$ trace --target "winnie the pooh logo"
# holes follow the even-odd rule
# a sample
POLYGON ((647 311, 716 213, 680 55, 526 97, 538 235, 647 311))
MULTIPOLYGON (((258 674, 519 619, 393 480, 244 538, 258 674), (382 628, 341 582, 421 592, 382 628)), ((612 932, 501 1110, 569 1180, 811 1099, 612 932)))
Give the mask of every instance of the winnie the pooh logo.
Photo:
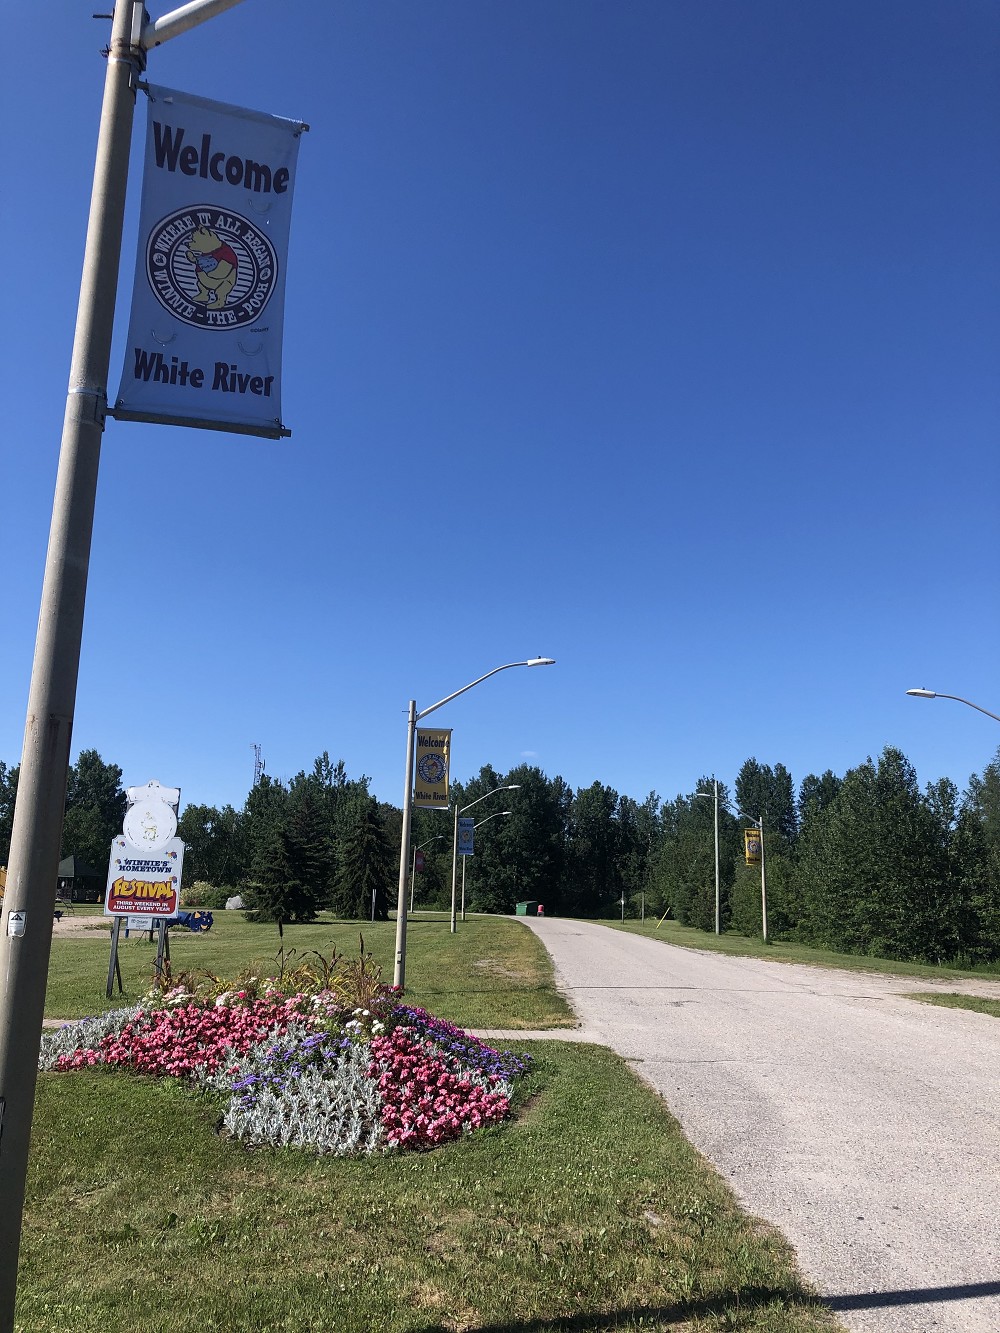
POLYGON ((257 323, 278 287, 278 258, 265 228, 230 210, 196 206, 176 211, 159 220, 151 230, 146 243, 146 272, 151 287, 161 306, 175 318, 193 327, 224 330, 257 323))
POLYGON ((198 292, 191 299, 214 310, 223 307, 236 282, 238 271, 238 261, 234 250, 213 231, 204 226, 199 226, 192 234, 188 244, 187 257, 195 266, 197 273, 198 292))

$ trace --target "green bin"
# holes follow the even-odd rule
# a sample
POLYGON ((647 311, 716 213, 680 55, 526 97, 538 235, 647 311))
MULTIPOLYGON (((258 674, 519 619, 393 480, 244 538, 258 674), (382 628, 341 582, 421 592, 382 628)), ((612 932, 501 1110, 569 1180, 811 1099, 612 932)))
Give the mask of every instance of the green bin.
POLYGON ((537 915, 538 900, 525 900, 527 901, 518 902, 516 906, 516 915, 537 915))

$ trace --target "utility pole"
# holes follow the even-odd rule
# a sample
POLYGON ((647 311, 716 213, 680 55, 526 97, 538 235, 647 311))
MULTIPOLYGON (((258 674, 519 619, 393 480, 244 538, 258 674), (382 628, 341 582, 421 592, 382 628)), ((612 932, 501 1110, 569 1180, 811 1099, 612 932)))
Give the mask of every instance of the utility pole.
POLYGON ((38 1059, 49 959, 66 785, 77 685, 101 443, 107 405, 107 388, 136 88, 145 67, 145 51, 240 2, 236 0, 194 0, 153 23, 147 23, 142 0, 115 0, 77 318, 34 657, 5 895, 0 923, 0 1256, 0 1333, 13 1333, 17 1267, 38 1059))

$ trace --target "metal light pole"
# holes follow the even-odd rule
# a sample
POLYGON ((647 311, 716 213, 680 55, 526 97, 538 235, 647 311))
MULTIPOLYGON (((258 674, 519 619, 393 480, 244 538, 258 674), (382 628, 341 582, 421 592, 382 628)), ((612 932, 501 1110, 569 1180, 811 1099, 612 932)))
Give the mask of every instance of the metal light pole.
POLYGON ((720 888, 719 839, 719 812, 718 781, 713 777, 713 791, 711 798, 707 792, 698 792, 694 794, 694 798, 703 797, 714 800, 714 833, 715 875, 715 935, 721 935, 720 888))
POLYGON ((931 699, 936 698, 945 698, 960 702, 1000 722, 1000 716, 962 697, 928 690, 921 688, 912 688, 905 692, 909 696, 931 699))
POLYGON ((554 659, 540 657, 498 666, 429 707, 418 712, 415 699, 409 701, 405 776, 404 781, 398 897, 394 985, 401 988, 405 985, 406 928, 407 922, 406 880, 413 802, 413 773, 416 725, 419 720, 501 671, 514 667, 548 665, 554 664, 554 659))
POLYGON ((107 384, 121 247, 136 85, 145 68, 145 51, 234 6, 240 0, 196 0, 147 25, 142 0, 115 0, 72 357, 35 648, 0 935, 0 1256, 0 1333, 13 1330, 17 1266, 38 1057, 49 959, 63 814, 77 686, 101 442, 107 406, 107 384))
POLYGON ((768 940, 766 881, 764 835, 764 829, 763 816, 758 818, 728 806, 737 818, 745 819, 758 828, 760 833, 761 865, 761 895, 762 917, 762 932, 764 943, 768 940))
MULTIPOLYGON (((465 900, 465 883, 466 865, 469 858, 466 854, 462 859, 461 915, 461 919, 464 923, 466 919, 465 900)), ((509 816, 514 813, 511 811, 502 811, 489 816, 474 825, 474 830, 496 818, 509 816)))
POLYGON ((520 784, 513 784, 499 787, 488 792, 462 808, 455 807, 453 843, 452 884, 450 928, 450 933, 456 933, 456 893, 457 871, 457 846, 458 824, 459 817, 477 804, 498 792, 519 789, 520 784))
POLYGON ((413 857, 410 874, 410 886, 409 911, 412 915, 413 910, 415 877, 416 871, 416 857, 417 853, 434 841, 442 839, 446 836, 443 834, 436 835, 413 849, 413 857))
POLYGON ((758 828, 760 833, 761 869, 762 933, 764 942, 768 941, 767 907, 766 886, 765 858, 763 817, 756 818, 743 812, 737 811, 737 816, 747 820, 758 828))

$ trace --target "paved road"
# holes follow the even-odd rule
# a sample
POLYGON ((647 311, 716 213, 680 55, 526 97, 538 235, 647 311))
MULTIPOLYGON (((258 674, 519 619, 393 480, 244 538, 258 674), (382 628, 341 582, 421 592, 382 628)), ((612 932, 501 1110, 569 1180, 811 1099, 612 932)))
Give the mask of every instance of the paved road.
MULTIPOLYGON (((797 1248, 802 1268, 832 1304, 847 1327, 860 1333, 998 1333, 1000 1329, 1000 1021, 983 1015, 934 1007, 901 998, 903 992, 932 987, 909 979, 828 970, 686 950, 589 923, 551 919, 525 921, 544 940, 586 1035, 617 1050, 665 1099, 692 1142, 714 1163, 750 1211, 776 1224, 797 1248)), ((972 987, 1000 998, 1000 984, 972 987)))

